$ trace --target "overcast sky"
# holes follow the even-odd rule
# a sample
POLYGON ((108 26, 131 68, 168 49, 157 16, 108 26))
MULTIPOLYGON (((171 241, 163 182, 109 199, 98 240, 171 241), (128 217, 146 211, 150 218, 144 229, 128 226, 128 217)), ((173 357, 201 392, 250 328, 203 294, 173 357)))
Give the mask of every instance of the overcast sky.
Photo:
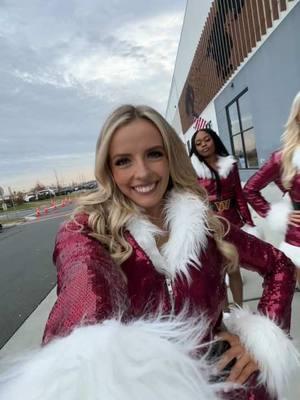
POLYGON ((27 189, 33 186, 38 180, 46 184, 55 183, 55 173, 61 183, 67 184, 74 180, 93 178, 94 152, 96 139, 102 123, 109 112, 118 105, 127 102, 148 104, 165 113, 185 8, 186 0, 10 0, 0 0, 0 119, 1 123, 0 140, 0 185, 7 191, 8 185, 14 190, 27 189))

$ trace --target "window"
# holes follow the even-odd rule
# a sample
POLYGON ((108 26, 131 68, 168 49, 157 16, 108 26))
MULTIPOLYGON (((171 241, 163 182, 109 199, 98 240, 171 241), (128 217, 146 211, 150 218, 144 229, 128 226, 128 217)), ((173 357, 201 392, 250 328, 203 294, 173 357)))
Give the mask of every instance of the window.
POLYGON ((244 169, 258 168, 258 160, 256 147, 255 132, 254 130, 252 116, 250 108, 248 93, 248 89, 246 89, 229 104, 226 107, 227 120, 230 134, 233 153, 238 160, 239 168, 244 169))

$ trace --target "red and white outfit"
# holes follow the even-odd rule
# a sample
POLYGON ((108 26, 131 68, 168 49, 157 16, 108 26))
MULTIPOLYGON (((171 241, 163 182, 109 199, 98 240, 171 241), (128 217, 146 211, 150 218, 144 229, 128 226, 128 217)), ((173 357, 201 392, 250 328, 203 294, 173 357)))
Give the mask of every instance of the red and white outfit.
POLYGON ((194 154, 191 158, 193 166, 198 177, 198 181, 201 186, 205 188, 208 193, 209 201, 212 207, 217 214, 226 218, 229 222, 258 237, 259 235, 255 227, 246 201, 242 190, 236 159, 231 156, 222 157, 218 155, 217 168, 220 179, 220 187, 221 191, 218 195, 216 180, 209 168, 204 163, 199 161, 197 157, 194 154))
POLYGON ((292 180, 289 191, 283 185, 281 176, 282 172, 282 152, 278 151, 274 152, 269 159, 248 181, 244 188, 245 196, 250 204, 260 216, 265 217, 270 226, 275 230, 285 230, 285 240, 280 244, 280 248, 287 256, 291 258, 295 265, 300 269, 300 226, 295 226, 288 224, 288 216, 291 211, 300 209, 300 147, 294 151, 292 162, 296 168, 297 172, 292 180), (279 203, 271 205, 261 194, 261 190, 273 181, 284 194, 288 193, 291 201, 290 203, 283 201, 279 203))
MULTIPOLYGON (((167 355, 171 361, 160 365, 160 357, 163 353, 157 346, 157 337, 164 342, 162 348, 168 348, 172 354, 172 338, 181 327, 170 329, 170 335, 163 327, 158 335, 159 326, 148 322, 148 335, 146 339, 139 334, 141 324, 159 311, 166 315, 181 315, 183 309, 186 317, 206 315, 208 323, 198 327, 204 343, 220 331, 226 294, 224 260, 207 226, 207 205, 193 194, 170 191, 165 204, 166 222, 169 233, 168 241, 158 250, 155 238, 159 231, 145 216, 133 216, 127 224, 124 233, 133 250, 129 258, 119 266, 114 263, 108 252, 91 234, 87 215, 77 215, 76 220, 65 224, 59 231, 55 245, 54 258, 58 273, 58 297, 49 317, 44 334, 44 350, 57 354, 49 371, 55 370, 56 379, 64 384, 63 400, 75 400, 69 393, 80 377, 82 394, 87 384, 87 390, 98 391, 86 374, 100 374, 100 384, 108 380, 107 375, 111 370, 123 384, 122 393, 115 397, 111 394, 104 399, 137 399, 132 386, 132 379, 138 380, 141 399, 154 399, 149 394, 149 382, 152 389, 157 391, 165 377, 164 394, 160 399, 175 398, 192 399, 192 395, 176 396, 172 390, 184 385, 186 375, 190 374, 189 386, 192 391, 196 375, 187 369, 181 370, 180 364, 173 363, 171 354, 167 355), (70 346, 69 342, 80 329, 98 328, 101 332, 91 339, 89 335, 82 334, 72 349, 73 353, 82 350, 71 366, 64 354, 70 346), (148 367, 153 374, 144 385, 136 377, 145 373, 148 367), (118 328, 107 334, 103 331, 113 319, 117 319, 118 328), (116 334, 121 326, 133 328, 126 338, 116 334), (98 355, 97 350, 103 341, 112 354, 108 357, 107 353, 98 355), (109 360, 111 355, 118 361, 117 370, 113 369, 109 360), (155 360, 145 365, 145 359, 153 353, 155 360), (81 356, 86 360, 85 369, 80 368, 81 356), (91 327, 74 329, 85 324, 96 324, 91 327), (165 340, 169 335, 171 339, 168 345, 165 340), (56 342, 61 344, 60 349, 55 348, 56 342), (91 361, 95 352, 97 361, 91 361), (176 378, 174 368, 180 371, 176 378), (125 366, 129 359, 131 366, 125 366), (185 371, 184 377, 178 378, 185 371), (130 355, 126 358, 124 352, 130 355)), ((258 306, 258 314, 241 309, 232 312, 226 323, 230 332, 238 334, 243 344, 259 363, 260 372, 251 376, 246 389, 236 389, 224 394, 226 399, 253 400, 269 400, 284 393, 284 384, 290 371, 296 363, 296 351, 287 334, 290 326, 291 304, 295 285, 294 266, 286 256, 273 247, 231 225, 225 239, 236 245, 240 255, 242 265, 259 273, 264 278, 263 293, 258 306)), ((217 398, 203 389, 194 399, 204 400, 217 398)), ((195 349, 195 344, 185 345, 185 353, 195 349)), ((37 384, 35 375, 26 382, 37 384)), ((46 383, 51 390, 53 383, 50 378, 46 383)), ((18 400, 12 396, 3 398, 7 400, 18 400)), ((38 398, 26 396, 26 400, 38 398)), ((176 348, 185 341, 181 339, 176 348)), ((183 334, 186 342, 189 335, 183 334)))

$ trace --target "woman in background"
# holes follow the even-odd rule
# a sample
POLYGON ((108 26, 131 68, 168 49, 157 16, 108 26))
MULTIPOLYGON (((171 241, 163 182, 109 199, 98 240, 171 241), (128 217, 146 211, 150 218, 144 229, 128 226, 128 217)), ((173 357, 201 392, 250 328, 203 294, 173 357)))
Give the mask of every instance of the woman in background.
MULTIPOLYGON (((197 174, 199 184, 206 189, 212 210, 219 215, 226 218, 231 223, 256 236, 259 236, 255 228, 242 189, 236 159, 230 155, 217 133, 209 128, 204 128, 194 133, 192 138, 190 155, 193 166, 197 174)), ((229 274, 229 284, 235 304, 242 306, 243 300, 243 284, 239 268, 229 274)), ((229 311, 227 302, 225 311, 229 311)))
POLYGON ((294 99, 282 138, 282 146, 281 150, 275 151, 270 158, 248 181, 244 188, 244 192, 248 201, 259 215, 266 218, 268 223, 272 229, 284 230, 285 238, 279 247, 287 256, 291 258, 297 268, 297 273, 298 289, 300 286, 300 91, 294 99), (271 205, 261 194, 261 190, 273 181, 283 193, 289 195, 291 201, 290 204, 283 202, 271 205))

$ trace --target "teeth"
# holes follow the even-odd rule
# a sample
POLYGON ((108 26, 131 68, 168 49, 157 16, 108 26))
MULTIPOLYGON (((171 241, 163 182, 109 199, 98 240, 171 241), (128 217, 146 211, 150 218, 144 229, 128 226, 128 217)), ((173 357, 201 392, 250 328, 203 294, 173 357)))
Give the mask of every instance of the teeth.
POLYGON ((138 192, 143 193, 151 192, 150 191, 154 189, 155 185, 155 183, 153 183, 153 184, 145 186, 137 186, 133 188, 138 192))

